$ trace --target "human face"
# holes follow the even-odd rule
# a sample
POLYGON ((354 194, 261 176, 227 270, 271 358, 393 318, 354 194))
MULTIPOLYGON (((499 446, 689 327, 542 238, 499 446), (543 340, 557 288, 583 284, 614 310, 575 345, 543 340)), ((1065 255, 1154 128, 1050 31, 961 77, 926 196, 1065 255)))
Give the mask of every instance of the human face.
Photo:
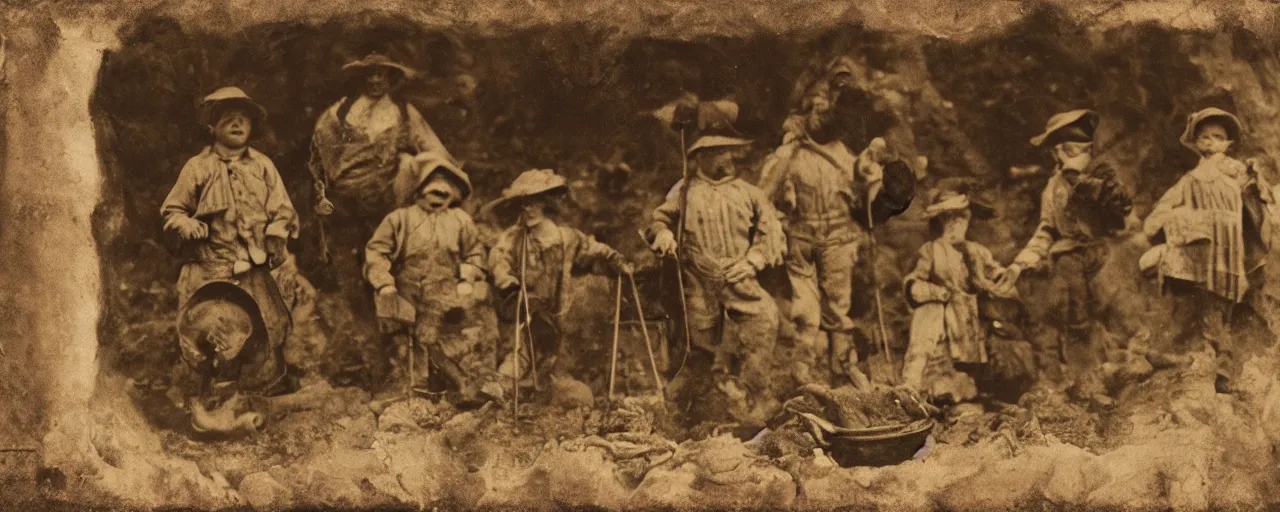
POLYGON ((822 133, 827 126, 829 121, 831 106, 830 101, 824 96, 814 96, 808 102, 808 110, 805 122, 807 131, 812 135, 818 135, 822 133))
POLYGON ((418 204, 428 211, 433 211, 448 207, 457 193, 453 184, 441 174, 437 173, 430 177, 419 192, 418 204))
POLYGON ((252 130, 252 120, 242 108, 232 108, 224 111, 212 129, 217 143, 229 149, 239 149, 246 146, 252 130))
POLYGON ((944 225, 944 238, 954 243, 965 240, 970 222, 971 218, 969 211, 965 210, 954 215, 947 219, 944 225))
POLYGON ((390 91, 395 73, 390 69, 384 66, 375 66, 373 70, 369 73, 365 86, 365 95, 374 98, 379 98, 386 95, 390 91))
POLYGON ((527 226, 534 226, 546 218, 546 204, 544 199, 540 198, 530 198, 521 204, 521 216, 527 226))
POLYGON ((1216 122, 1206 122, 1199 125, 1196 131, 1195 146, 1197 151, 1204 157, 1225 153, 1233 143, 1225 126, 1216 122))
POLYGON ((1068 181, 1072 183, 1072 177, 1066 175, 1073 173, 1077 176, 1080 172, 1085 170, 1091 162, 1093 154, 1093 146, 1091 142, 1065 142, 1054 147, 1054 155, 1068 181))
POLYGON ((736 174, 736 169, 734 163, 737 148, 725 147, 707 149, 700 151, 697 155, 699 168, 706 177, 713 180, 719 180, 736 174))

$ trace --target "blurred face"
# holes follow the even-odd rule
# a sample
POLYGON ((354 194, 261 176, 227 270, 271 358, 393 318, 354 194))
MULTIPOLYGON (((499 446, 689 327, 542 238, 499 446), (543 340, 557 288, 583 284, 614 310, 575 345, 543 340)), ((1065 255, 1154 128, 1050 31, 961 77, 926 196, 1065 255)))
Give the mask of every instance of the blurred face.
POLYGON ((944 226, 944 236, 954 241, 959 241, 965 239, 970 222, 971 216, 969 211, 966 210, 956 214, 947 220, 944 226))
POLYGON ((374 98, 379 98, 386 95, 390 91, 394 78, 395 72, 389 68, 382 66, 375 66, 366 79, 364 95, 374 98))
POLYGON ((531 198, 523 202, 521 209, 522 218, 527 226, 533 226, 545 219, 546 215, 547 204, 543 198, 531 198))
POLYGON ((743 152, 734 148, 711 148, 700 151, 696 154, 700 171, 708 178, 714 180, 719 180, 736 174, 736 169, 734 163, 736 155, 743 152))
POLYGON ((1055 159, 1063 172, 1063 176, 1073 185, 1078 178, 1080 172, 1086 169, 1091 162, 1093 155, 1093 146, 1091 142, 1067 142, 1056 145, 1053 151, 1055 159))
POLYGON ((447 208, 452 201, 459 193, 453 183, 451 182, 441 174, 437 172, 431 176, 423 186, 419 193, 418 202, 419 206, 429 211, 431 211, 447 208))
POLYGON ((831 104, 828 98, 824 96, 816 96, 809 99, 807 115, 805 121, 805 127, 808 133, 816 139, 822 137, 829 123, 831 111, 831 104))
POLYGON ((219 117, 215 125, 211 128, 218 144, 231 149, 239 149, 246 146, 252 129, 252 120, 244 109, 238 108, 231 108, 224 111, 219 117))
POLYGON ((1200 154, 1205 157, 1217 154, 1225 153, 1233 143, 1230 139, 1229 133, 1225 126, 1217 122, 1203 122, 1197 128, 1195 140, 1195 147, 1200 154))

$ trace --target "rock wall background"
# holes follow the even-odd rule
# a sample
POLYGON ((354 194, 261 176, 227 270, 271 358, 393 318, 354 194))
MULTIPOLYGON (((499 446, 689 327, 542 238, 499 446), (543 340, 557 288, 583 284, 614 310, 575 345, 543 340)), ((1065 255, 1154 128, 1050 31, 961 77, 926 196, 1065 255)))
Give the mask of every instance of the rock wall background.
MULTIPOLYGON (((377 47, 429 73, 407 92, 473 176, 480 204, 529 167, 555 167, 573 180, 577 225, 641 260, 648 257, 633 231, 679 174, 678 141, 645 114, 686 89, 706 98, 731 96, 742 104, 740 128, 758 138, 757 157, 777 142, 795 90, 817 66, 838 55, 851 55, 867 68, 861 82, 900 122, 888 138, 902 156, 930 158, 924 188, 945 177, 975 176, 991 188, 1003 215, 970 231, 1006 261, 1034 228, 1039 191, 1047 176, 1013 178, 1010 167, 1048 163, 1026 143, 1052 112, 1088 106, 1104 113, 1101 144, 1136 196, 1138 217, 1194 160, 1176 141, 1187 113, 1211 105, 1239 112, 1247 127, 1241 153, 1274 156, 1280 150, 1277 111, 1270 100, 1280 89, 1274 10, 1268 3, 871 2, 853 6, 819 1, 791 5, 667 2, 616 10, 602 3, 396 4, 374 12, 336 2, 277 2, 265 7, 218 2, 94 4, 69 1, 15 4, 0 26, 7 42, 0 93, 5 99, 2 246, 6 331, 2 331, 6 438, 40 445, 48 492, 59 498, 155 505, 219 506, 287 488, 295 503, 354 505, 389 503, 521 504, 519 497, 571 505, 642 503, 684 506, 728 504, 739 495, 709 493, 686 468, 717 465, 695 457, 691 465, 657 470, 635 486, 605 478, 592 496, 564 494, 582 485, 560 480, 581 457, 551 449, 534 463, 487 454, 478 475, 448 453, 464 423, 426 437, 386 433, 380 420, 336 406, 295 420, 281 435, 298 450, 261 463, 236 461, 236 448, 185 447, 153 418, 142 418, 126 389, 150 385, 176 357, 171 339, 173 263, 159 241, 158 207, 183 161, 203 144, 194 102, 215 87, 237 83, 269 108, 269 132, 255 145, 276 160, 305 223, 298 245, 304 272, 323 286, 304 164, 311 128, 320 111, 343 94, 335 69, 377 47), (408 443, 442 463, 409 467, 377 458, 387 444, 408 443), (334 446, 353 451, 350 457, 318 458, 334 446), (430 476, 429 483, 406 488, 404 475, 430 476), (306 436, 308 418, 327 426, 306 436), (329 497, 305 489, 338 489, 329 497)), ((1122 408, 1094 419, 1091 442, 1064 444, 1044 437, 1022 453, 985 440, 995 427, 975 424, 976 446, 943 445, 935 459, 885 470, 783 471, 760 466, 763 475, 736 475, 768 505, 834 506, 852 479, 883 506, 1008 507, 1031 504, 1201 507, 1280 499, 1267 469, 1274 468, 1274 354, 1255 358, 1247 392, 1237 400, 1203 392, 1205 375, 1188 367, 1116 393, 1122 408), (1191 442, 1184 458, 1151 458, 1191 442), (978 495, 972 489, 1008 489, 1008 495, 978 495)), ((1144 241, 1120 241, 1104 275, 1108 327, 1121 339, 1138 324, 1161 325, 1162 303, 1133 273, 1144 241)), ((907 313, 896 288, 926 230, 913 210, 884 229, 877 270, 897 342, 904 343, 907 313)), ((587 353, 606 351, 608 306, 582 314, 587 353)), ((712 448, 717 457, 753 459, 733 448, 712 448)), ((606 476, 615 469, 608 457, 587 464, 606 476)), ((1056 306, 1050 299, 1031 303, 1034 317, 1056 306)), ((584 293, 602 293, 608 283, 589 279, 584 293)), ((1061 404, 1063 422, 1078 404, 1061 404)), ((1026 293, 1045 292, 1029 278, 1026 293)), ((870 300, 855 305, 865 318, 870 300)))

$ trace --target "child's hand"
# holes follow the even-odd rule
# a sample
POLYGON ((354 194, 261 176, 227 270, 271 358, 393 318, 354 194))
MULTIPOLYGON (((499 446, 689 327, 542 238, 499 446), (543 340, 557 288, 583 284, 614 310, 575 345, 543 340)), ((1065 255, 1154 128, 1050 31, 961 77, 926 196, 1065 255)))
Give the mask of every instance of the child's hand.
POLYGON ((495 284, 499 290, 509 290, 519 285, 519 280, 509 274, 505 274, 500 276, 495 276, 495 284))
POLYGON ((194 240, 207 238, 208 234, 208 229, 207 224, 198 220, 188 217, 179 216, 171 219, 166 228, 177 230, 183 240, 194 240))
POLYGON ((745 261, 739 261, 728 268, 725 273, 725 279, 730 283, 737 283, 755 276, 757 272, 754 266, 745 261))
POLYGON ((675 255, 677 248, 677 243, 673 233, 669 230, 664 230, 656 236, 651 248, 657 253, 662 256, 671 256, 675 255))
POLYGON ((464 263, 459 266, 459 276, 460 280, 470 282, 484 280, 485 276, 484 272, 478 267, 474 265, 466 263, 464 263))
POLYGON ((630 263, 625 261, 621 261, 616 264, 616 268, 619 273, 627 276, 633 275, 635 271, 634 266, 630 263))
POLYGON ((332 214, 334 210, 334 204, 326 198, 323 198, 316 204, 315 209, 316 213, 321 216, 328 216, 332 214))

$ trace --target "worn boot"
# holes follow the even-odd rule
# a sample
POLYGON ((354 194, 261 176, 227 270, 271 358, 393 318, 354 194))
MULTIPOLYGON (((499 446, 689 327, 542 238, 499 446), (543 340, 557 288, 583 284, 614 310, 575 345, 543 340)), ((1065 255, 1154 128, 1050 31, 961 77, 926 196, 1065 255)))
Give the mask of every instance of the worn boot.
POLYGON ((838 333, 834 332, 830 335, 830 357, 831 371, 835 376, 833 385, 838 386, 850 381, 858 390, 871 390, 871 382, 857 366, 858 361, 856 348, 853 342, 853 337, 851 333, 838 333))

